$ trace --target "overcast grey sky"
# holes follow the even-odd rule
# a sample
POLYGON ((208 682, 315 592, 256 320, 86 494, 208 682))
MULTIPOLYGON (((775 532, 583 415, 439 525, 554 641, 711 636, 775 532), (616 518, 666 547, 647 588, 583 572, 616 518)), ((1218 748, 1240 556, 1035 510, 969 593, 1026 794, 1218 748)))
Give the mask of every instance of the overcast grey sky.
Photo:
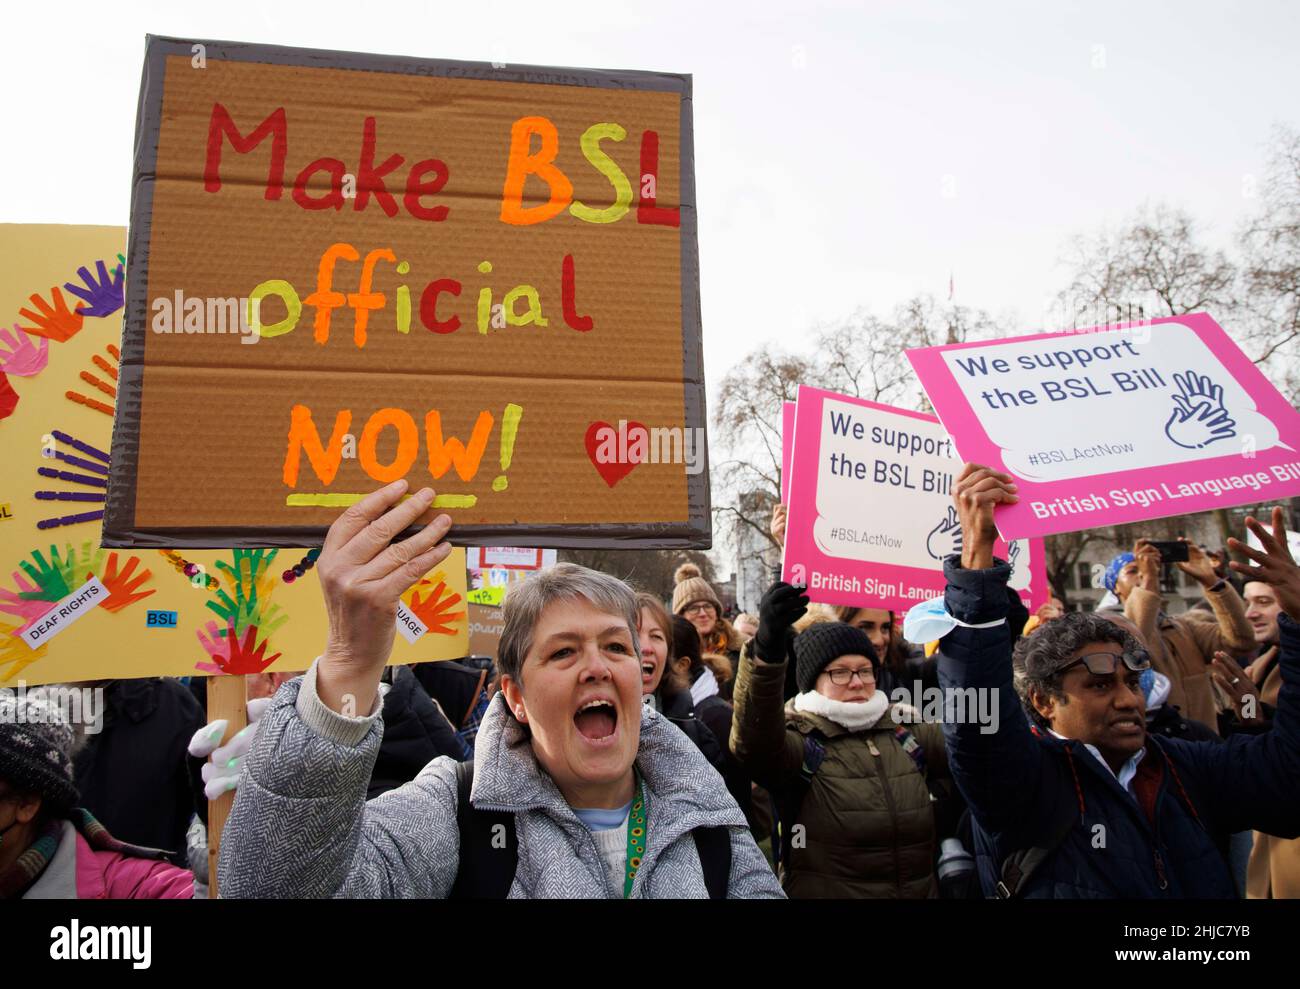
POLYGON ((1040 328, 1044 297, 1062 283, 1056 264, 1066 235, 1119 220, 1145 201, 1169 200, 1203 219, 1211 236, 1224 241, 1251 203, 1243 197, 1244 177, 1259 172, 1272 123, 1298 123, 1300 6, 1282 2, 1219 3, 695 2, 416 2, 96 3, 12 3, 5 9, 4 155, 0 155, 1 221, 127 223, 133 127, 145 33, 476 60, 679 71, 693 73, 706 366, 711 386, 741 354, 766 338, 797 340, 810 325, 866 306, 880 314, 919 291, 946 298, 951 270, 958 302, 1010 315, 1026 332, 1040 328))

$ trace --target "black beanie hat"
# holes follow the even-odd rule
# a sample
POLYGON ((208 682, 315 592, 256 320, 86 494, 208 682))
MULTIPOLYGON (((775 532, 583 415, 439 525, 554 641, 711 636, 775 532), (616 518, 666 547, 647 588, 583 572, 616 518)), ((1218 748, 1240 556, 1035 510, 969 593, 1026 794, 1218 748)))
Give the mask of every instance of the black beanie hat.
POLYGON ((873 671, 879 676, 879 659, 869 638, 863 630, 841 622, 820 622, 810 626, 795 636, 793 645, 796 656, 796 681, 799 691, 805 693, 811 691, 820 673, 834 660, 845 655, 862 655, 871 662, 873 671))

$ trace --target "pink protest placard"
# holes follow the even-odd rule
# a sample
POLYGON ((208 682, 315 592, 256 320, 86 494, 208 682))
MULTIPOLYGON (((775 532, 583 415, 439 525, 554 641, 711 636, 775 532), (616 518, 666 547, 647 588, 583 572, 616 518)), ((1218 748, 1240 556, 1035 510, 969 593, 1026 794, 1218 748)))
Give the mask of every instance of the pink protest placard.
POLYGON ((1008 539, 1043 535, 1287 498, 1300 492, 1300 416, 1210 316, 1200 313, 1119 326, 912 350, 907 354, 926 392, 964 460, 1004 470, 1016 478, 1020 501, 997 510, 998 529, 1008 539))
POLYGON ((782 409, 782 456, 781 499, 782 503, 789 503, 790 474, 793 454, 796 402, 784 402, 782 409))
MULTIPOLYGON (((787 531, 782 570, 784 580, 806 586, 813 602, 904 611, 918 601, 941 595, 946 584, 942 568, 944 556, 961 550, 961 531, 951 499, 951 486, 961 466, 950 439, 936 418, 802 385, 798 394, 787 531)), ((1008 545, 999 540, 994 554, 1013 563, 1011 585, 1031 609, 1048 598, 1043 541, 1020 540, 1008 545)))

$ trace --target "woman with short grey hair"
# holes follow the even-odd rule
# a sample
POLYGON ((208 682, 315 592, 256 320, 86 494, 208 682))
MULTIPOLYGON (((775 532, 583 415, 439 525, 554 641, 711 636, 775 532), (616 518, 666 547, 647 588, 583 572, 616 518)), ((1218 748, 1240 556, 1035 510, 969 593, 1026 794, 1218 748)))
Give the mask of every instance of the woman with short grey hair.
POLYGON ((393 541, 431 507, 434 493, 426 488, 404 501, 405 481, 398 481, 353 505, 331 526, 317 565, 330 624, 326 649, 303 677, 283 685, 262 720, 222 841, 218 876, 223 897, 358 897, 663 898, 780 897, 779 887, 721 778, 683 733, 642 703, 635 595, 621 580, 571 564, 557 565, 516 586, 507 597, 498 662, 501 686, 479 728, 474 765, 434 759, 414 781, 366 803, 366 786, 383 731, 378 683, 391 651, 399 595, 450 553, 445 514, 405 541, 393 541))

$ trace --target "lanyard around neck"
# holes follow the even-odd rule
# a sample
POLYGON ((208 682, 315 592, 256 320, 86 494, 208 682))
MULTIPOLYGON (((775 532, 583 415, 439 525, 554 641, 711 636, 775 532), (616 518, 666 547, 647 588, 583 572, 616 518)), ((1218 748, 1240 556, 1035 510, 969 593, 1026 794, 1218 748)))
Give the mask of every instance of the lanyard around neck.
POLYGON ((644 857, 648 833, 648 817, 649 801, 644 789, 643 782, 638 773, 636 790, 628 819, 627 859, 623 892, 624 899, 630 898, 634 880, 644 857))

